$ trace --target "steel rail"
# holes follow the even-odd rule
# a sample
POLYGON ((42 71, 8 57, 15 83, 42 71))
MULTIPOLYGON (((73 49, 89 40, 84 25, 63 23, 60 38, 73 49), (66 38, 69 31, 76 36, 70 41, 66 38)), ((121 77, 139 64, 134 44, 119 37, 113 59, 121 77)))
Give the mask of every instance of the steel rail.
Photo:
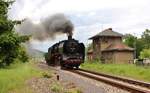
POLYGON ((118 80, 125 82, 129 82, 128 83, 140 86, 150 89, 150 83, 137 80, 127 78, 123 77, 115 76, 111 75, 98 72, 96 72, 88 70, 82 69, 80 69, 78 70, 86 72, 91 73, 97 75, 98 75, 110 78, 118 80))
MULTIPOLYGON (((150 90, 141 88, 134 86, 132 86, 128 84, 118 82, 119 80, 118 78, 118 80, 114 78, 111 78, 111 76, 109 77, 105 77, 108 75, 104 76, 106 75, 100 75, 103 73, 99 73, 87 70, 80 69, 78 70, 70 70, 71 72, 84 76, 95 80, 102 81, 103 82, 111 85, 122 89, 125 90, 130 91, 132 93, 150 93, 150 90)), ((120 80, 121 82, 121 79, 120 80)))

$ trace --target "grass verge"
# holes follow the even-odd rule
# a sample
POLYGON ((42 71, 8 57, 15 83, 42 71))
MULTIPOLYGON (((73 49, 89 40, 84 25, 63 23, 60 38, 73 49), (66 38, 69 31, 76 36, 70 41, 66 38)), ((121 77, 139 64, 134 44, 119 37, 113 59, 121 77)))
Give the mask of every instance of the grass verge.
POLYGON ((0 69, 0 93, 11 93, 12 89, 13 91, 14 89, 15 93, 25 93, 25 91, 24 92, 20 92, 23 91, 20 89, 27 90, 27 92, 26 93, 31 93, 31 92, 25 85, 25 81, 30 78, 34 76, 34 77, 37 76, 41 76, 41 74, 40 70, 33 66, 33 63, 29 62, 30 63, 18 63, 14 64, 9 67, 4 69, 0 69))
POLYGON ((149 67, 145 68, 145 67, 138 66, 131 64, 103 64, 96 62, 90 62, 92 63, 88 62, 86 62, 80 66, 82 67, 80 68, 90 70, 98 72, 107 73, 109 74, 122 76, 129 77, 131 78, 145 81, 150 82, 150 69, 149 67))

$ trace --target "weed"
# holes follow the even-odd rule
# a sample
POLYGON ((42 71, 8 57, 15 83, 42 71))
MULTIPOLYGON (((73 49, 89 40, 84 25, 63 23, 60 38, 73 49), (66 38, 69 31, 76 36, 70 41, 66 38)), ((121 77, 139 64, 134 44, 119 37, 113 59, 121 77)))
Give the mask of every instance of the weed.
POLYGON ((44 71, 43 73, 42 71, 42 76, 45 78, 51 78, 53 76, 48 72, 44 71))
POLYGON ((50 88, 51 90, 56 93, 62 93, 63 89, 63 87, 59 84, 61 83, 56 82, 54 83, 50 86, 50 88))

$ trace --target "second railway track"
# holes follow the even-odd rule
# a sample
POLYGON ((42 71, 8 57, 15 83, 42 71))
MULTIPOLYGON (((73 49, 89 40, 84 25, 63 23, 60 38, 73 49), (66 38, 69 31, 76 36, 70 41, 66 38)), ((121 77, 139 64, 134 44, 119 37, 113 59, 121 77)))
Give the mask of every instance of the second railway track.
POLYGON ((116 87, 120 88, 124 90, 130 91, 132 93, 150 93, 150 83, 148 83, 144 82, 131 79, 124 78, 116 76, 114 76, 106 74, 95 72, 87 70, 80 69, 78 70, 70 70, 71 72, 82 75, 83 76, 96 80, 109 84, 116 87))

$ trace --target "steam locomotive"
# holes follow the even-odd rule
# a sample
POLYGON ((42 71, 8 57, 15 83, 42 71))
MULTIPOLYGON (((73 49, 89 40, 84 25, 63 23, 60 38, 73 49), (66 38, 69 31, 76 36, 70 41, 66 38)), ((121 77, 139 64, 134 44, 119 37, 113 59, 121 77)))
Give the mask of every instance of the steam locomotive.
POLYGON ((49 65, 56 66, 56 65, 60 65, 62 69, 67 68, 72 68, 76 67, 78 69, 80 65, 80 64, 84 62, 85 54, 85 47, 83 43, 79 43, 79 41, 72 38, 72 36, 68 36, 68 40, 59 41, 61 42, 55 44, 48 49, 48 53, 45 56, 46 63, 49 65))

